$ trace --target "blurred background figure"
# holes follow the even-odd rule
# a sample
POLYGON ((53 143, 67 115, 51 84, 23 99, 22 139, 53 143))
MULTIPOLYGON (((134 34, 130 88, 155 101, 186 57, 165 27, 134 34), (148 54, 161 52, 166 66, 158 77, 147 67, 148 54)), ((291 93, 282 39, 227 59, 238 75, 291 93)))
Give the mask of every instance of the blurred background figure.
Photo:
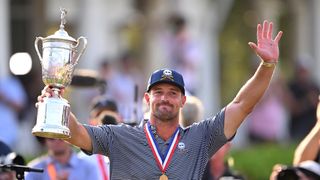
POLYGON ((28 165, 33 168, 37 168, 44 169, 44 173, 38 173, 30 172, 26 173, 25 180, 50 180, 54 179, 59 180, 75 179, 80 180, 94 179, 98 179, 98 175, 94 165, 90 162, 84 159, 81 159, 73 149, 71 145, 63 140, 47 138, 44 138, 44 143, 47 149, 47 154, 37 158, 31 161, 28 165))
POLYGON ((290 122, 289 126, 291 138, 294 140, 299 140, 305 137, 310 130, 311 130, 314 125, 316 121, 316 109, 318 101, 319 88, 316 82, 312 77, 310 73, 311 64, 310 59, 304 57, 297 60, 294 69, 294 75, 292 79, 289 83, 288 86, 290 93, 288 106, 290 111, 290 122))
POLYGON ((133 54, 128 52, 121 55, 118 61, 117 71, 115 69, 113 74, 107 83, 108 88, 105 95, 116 102, 119 110, 119 114, 124 123, 131 124, 133 125, 139 123, 143 116, 142 113, 142 104, 141 100, 143 96, 142 96, 145 90, 143 79, 141 73, 137 67, 137 60, 133 54))
POLYGON ((183 127, 187 127, 191 125, 196 122, 200 122, 204 117, 204 109, 203 104, 199 98, 195 96, 187 96, 187 99, 185 104, 181 111, 181 116, 180 123, 183 127))
POLYGON ((310 131, 296 147, 293 159, 293 164, 288 166, 282 164, 278 164, 274 165, 273 170, 270 176, 270 180, 274 180, 275 179, 280 180, 297 179, 315 180, 320 179, 320 162, 319 158, 320 146, 320 95, 318 101, 316 112, 317 122, 310 131))
POLYGON ((233 179, 241 180, 246 179, 238 172, 232 169, 234 163, 232 158, 226 159, 228 155, 228 153, 231 147, 231 142, 228 142, 223 146, 212 156, 207 165, 202 179, 205 180, 213 180, 228 179, 232 180, 233 179))
MULTIPOLYGON (((104 125, 116 125, 121 122, 120 116, 119 116, 118 112, 118 108, 115 102, 105 96, 97 96, 93 101, 91 106, 91 110, 90 117, 91 117, 90 122, 91 125, 101 126, 104 125)), ((95 170, 96 170, 99 177, 99 180, 109 180, 110 178, 110 162, 109 157, 98 154, 91 155, 91 156, 87 155, 81 151, 80 150, 79 155, 81 158, 89 161, 95 165, 95 170)))
POLYGON ((270 180, 319 180, 320 178, 320 164, 314 161, 304 161, 294 166, 287 166, 279 164, 276 164, 273 168, 273 170, 270 176, 270 180))
MULTIPOLYGON (((98 96, 93 99, 90 107, 91 111, 90 112, 90 124, 92 120, 93 121, 97 121, 96 120, 99 116, 105 112, 113 113, 117 114, 117 120, 118 123, 122 122, 121 117, 116 113, 118 113, 118 106, 116 102, 112 99, 106 96, 102 95, 103 96, 98 96)), ((105 123, 95 123, 100 125, 105 123)))
POLYGON ((318 101, 316 117, 317 117, 317 121, 315 125, 312 129, 303 139, 298 145, 295 151, 293 160, 293 164, 296 165, 304 161, 311 160, 320 163, 319 152, 320 154, 320 95, 319 97, 319 101, 318 101))
POLYGON ((252 111, 248 117, 248 127, 249 139, 251 143, 260 143, 271 142, 278 143, 288 139, 288 120, 289 122, 288 114, 285 102, 286 98, 285 99, 286 93, 286 89, 282 79, 279 74, 275 74, 273 79, 270 84, 269 87, 263 97, 255 107, 253 113, 252 111))
POLYGON ((169 19, 169 27, 171 31, 168 40, 167 48, 168 56, 168 62, 171 66, 171 68, 183 74, 186 87, 186 90, 190 92, 193 96, 197 92, 198 84, 199 80, 197 80, 198 69, 201 62, 200 53, 198 45, 191 36, 191 35, 188 29, 188 23, 186 19, 182 15, 174 14, 169 19))
POLYGON ((107 83, 112 77, 113 72, 112 67, 112 65, 109 59, 105 58, 101 60, 99 65, 98 70, 100 78, 105 80, 106 82, 107 83))
POLYGON ((27 97, 24 89, 20 81, 16 77, 12 75, 0 77, 0 112, 1 116, 0 121, 0 139, 11 148, 15 148, 17 141, 19 125, 19 113, 21 113, 25 106, 27 101, 27 97))

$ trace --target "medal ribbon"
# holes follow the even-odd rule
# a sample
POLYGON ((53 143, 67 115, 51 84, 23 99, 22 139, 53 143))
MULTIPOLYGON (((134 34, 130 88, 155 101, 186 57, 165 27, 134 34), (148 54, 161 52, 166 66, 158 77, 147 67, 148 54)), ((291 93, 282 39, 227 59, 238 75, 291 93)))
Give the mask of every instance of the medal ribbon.
POLYGON ((157 164, 159 167, 162 173, 164 174, 170 162, 178 143, 180 138, 179 132, 179 128, 176 129, 174 135, 172 139, 171 137, 171 143, 170 141, 169 146, 165 154, 163 156, 161 153, 159 149, 158 145, 152 132, 151 131, 149 122, 147 122, 144 127, 144 129, 148 143, 156 160, 157 164))

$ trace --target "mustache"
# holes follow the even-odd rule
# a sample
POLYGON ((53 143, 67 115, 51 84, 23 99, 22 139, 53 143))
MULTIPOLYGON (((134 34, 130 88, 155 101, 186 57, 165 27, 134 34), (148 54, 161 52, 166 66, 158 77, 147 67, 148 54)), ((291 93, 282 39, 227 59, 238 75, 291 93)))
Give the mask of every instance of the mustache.
POLYGON ((162 102, 157 105, 159 106, 164 105, 168 106, 173 107, 173 105, 167 102, 162 102))

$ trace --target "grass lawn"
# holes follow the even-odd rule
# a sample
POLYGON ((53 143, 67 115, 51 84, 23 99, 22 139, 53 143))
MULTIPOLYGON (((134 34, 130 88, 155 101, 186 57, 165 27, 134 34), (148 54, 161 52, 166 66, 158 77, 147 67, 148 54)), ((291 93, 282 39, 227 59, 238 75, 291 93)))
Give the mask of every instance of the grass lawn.
POLYGON ((278 163, 282 164, 291 165, 293 157, 294 150, 298 144, 289 144, 285 145, 273 144, 262 144, 258 145, 253 145, 245 149, 237 150, 231 150, 230 155, 234 160, 234 169, 239 171, 246 176, 248 180, 268 180, 273 166, 278 163))

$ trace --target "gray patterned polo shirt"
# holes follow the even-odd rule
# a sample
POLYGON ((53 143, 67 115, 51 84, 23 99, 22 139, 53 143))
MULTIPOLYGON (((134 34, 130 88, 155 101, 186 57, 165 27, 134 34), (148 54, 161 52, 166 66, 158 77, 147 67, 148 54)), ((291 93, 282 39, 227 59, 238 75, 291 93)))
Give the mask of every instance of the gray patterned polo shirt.
MULTIPOLYGON (((144 120, 139 126, 133 127, 126 125, 112 125, 94 126, 84 125, 91 137, 93 150, 90 154, 102 154, 110 157, 111 179, 119 179, 123 180, 134 179, 146 179, 148 180, 159 179, 162 173, 157 164, 147 140, 143 127, 148 120, 144 120)), ((224 118, 225 108, 215 115, 215 116, 194 124, 184 129, 184 128, 179 127, 180 138, 179 143, 173 155, 169 165, 165 173, 169 179, 189 180, 194 179, 196 180, 201 179, 207 163, 211 156, 223 145, 228 141, 224 134, 224 118)), ((165 153, 170 142, 170 139, 164 142, 161 138, 156 137, 160 153, 165 153)))

